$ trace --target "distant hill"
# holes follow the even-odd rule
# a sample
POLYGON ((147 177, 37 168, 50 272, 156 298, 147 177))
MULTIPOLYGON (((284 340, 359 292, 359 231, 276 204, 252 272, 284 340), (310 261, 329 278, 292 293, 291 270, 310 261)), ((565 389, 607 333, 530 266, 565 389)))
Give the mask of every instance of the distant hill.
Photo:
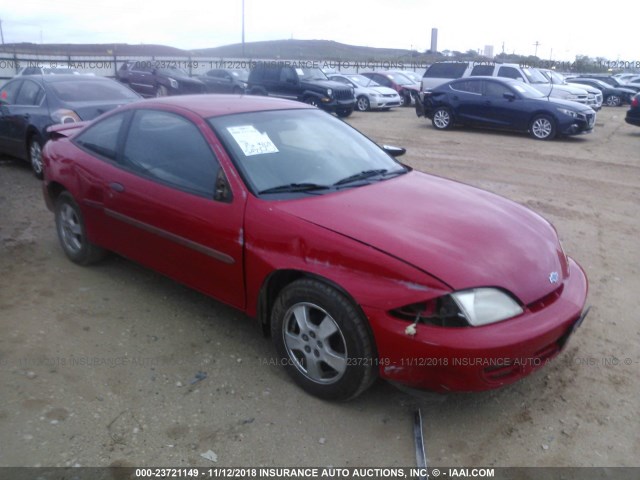
MULTIPOLYGON (((345 44, 329 40, 292 40, 282 40, 251 42, 245 43, 245 52, 244 57, 251 58, 269 58, 317 60, 394 60, 403 59, 407 61, 425 56, 415 51, 404 49, 378 48, 345 44)), ((238 43, 219 47, 193 50, 200 56, 230 58, 242 58, 242 44, 238 43)))
POLYGON ((291 39, 245 43, 244 55, 241 43, 205 49, 185 50, 163 45, 143 44, 134 45, 121 43, 113 44, 53 44, 11 43, 0 46, 0 53, 40 55, 77 56, 101 56, 105 55, 155 57, 191 57, 285 59, 294 60, 397 61, 409 62, 427 60, 427 55, 405 49, 378 48, 345 44, 329 40, 295 40, 291 39))

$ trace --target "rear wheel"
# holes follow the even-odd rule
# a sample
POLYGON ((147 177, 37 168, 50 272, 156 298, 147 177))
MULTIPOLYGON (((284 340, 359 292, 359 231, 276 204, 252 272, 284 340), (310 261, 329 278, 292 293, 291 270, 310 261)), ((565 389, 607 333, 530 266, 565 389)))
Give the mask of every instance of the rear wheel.
POLYGON ((28 144, 28 160, 31 166, 33 172, 37 179, 43 179, 43 171, 42 148, 42 142, 37 134, 34 134, 29 137, 28 144))
POLYGON ((401 101, 401 106, 405 107, 409 107, 411 104, 411 94, 406 92, 405 92, 401 94, 400 93, 401 101))
POLYGON ((156 90, 156 97, 163 97, 168 95, 168 91, 165 85, 159 85, 156 90))
POLYGON ((359 395, 373 383, 376 377, 374 343, 366 322, 359 310, 350 300, 337 290, 322 282, 312 279, 300 279, 285 287, 277 299, 272 310, 271 329, 274 344, 285 368, 294 381, 310 394, 329 400, 349 400, 359 395))
POLYGON ((363 96, 358 97, 356 104, 356 106, 357 110, 362 112, 367 111, 370 109, 370 103, 367 97, 363 95, 363 96))
POLYGON ((55 212, 56 228, 61 246, 67 257, 75 263, 82 265, 87 265, 95 262, 103 258, 107 254, 105 250, 91 243, 87 238, 85 225, 81 210, 70 193, 65 191, 58 196, 55 205, 55 212))
POLYGON ((530 134, 534 139, 543 140, 549 140, 553 139, 556 135, 556 131, 555 122, 550 116, 546 115, 539 115, 535 116, 531 122, 529 130, 530 134))
POLYGON ((445 130, 451 128, 453 121, 451 114, 449 109, 445 107, 440 107, 433 113, 432 123, 435 128, 441 130, 445 130))

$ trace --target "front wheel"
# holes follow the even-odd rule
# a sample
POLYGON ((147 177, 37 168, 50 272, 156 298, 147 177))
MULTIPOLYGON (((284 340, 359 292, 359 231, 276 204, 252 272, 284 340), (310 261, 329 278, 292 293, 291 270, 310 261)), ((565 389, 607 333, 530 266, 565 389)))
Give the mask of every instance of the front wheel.
POLYGON ((534 139, 541 140, 549 140, 553 139, 556 135, 556 131, 555 122, 550 116, 546 115, 539 115, 535 117, 531 122, 529 130, 530 134, 534 139))
POLYGON ((298 385, 312 395, 329 400, 345 401, 354 398, 366 390, 376 379, 374 343, 365 318, 351 301, 337 290, 322 282, 312 279, 300 279, 285 287, 277 299, 272 310, 271 325, 272 338, 277 352, 288 373, 298 385))
POLYGON ((336 111, 337 116, 341 118, 345 118, 350 116, 353 112, 353 108, 349 108, 347 109, 341 109, 336 111))
POLYGON ((166 86, 162 85, 159 85, 156 90, 156 97, 164 97, 168 95, 168 91, 166 86))
POLYGON ((29 138, 28 145, 28 160, 31 166, 33 172, 37 179, 43 179, 43 171, 42 148, 42 143, 39 138, 38 135, 34 134, 29 138))
POLYGON ((440 107, 433 113, 432 123, 435 128, 441 130, 445 130, 451 128, 453 122, 451 114, 448 108, 440 107))
POLYGON ((56 228, 61 246, 67 257, 75 263, 82 265, 87 265, 95 262, 103 258, 106 251, 88 241, 85 226, 81 210, 70 193, 65 191, 58 196, 55 206, 55 214, 56 228))
POLYGON ((318 98, 311 96, 312 97, 308 97, 303 101, 306 103, 313 106, 318 107, 320 106, 320 102, 319 102, 318 98))
POLYGON ((621 105, 622 104, 622 100, 620 96, 616 95, 612 95, 608 96, 605 103, 608 106, 616 107, 621 105))

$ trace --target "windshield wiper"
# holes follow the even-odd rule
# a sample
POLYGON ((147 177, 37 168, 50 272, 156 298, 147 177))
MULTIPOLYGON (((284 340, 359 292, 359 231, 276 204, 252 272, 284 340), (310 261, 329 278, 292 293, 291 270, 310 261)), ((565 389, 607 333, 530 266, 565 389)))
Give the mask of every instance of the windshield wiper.
POLYGON ((302 192, 312 192, 310 191, 329 189, 330 187, 326 185, 322 185, 313 183, 291 183, 268 188, 260 191, 257 194, 281 193, 302 192))
POLYGON ((390 171, 387 169, 370 169, 372 170, 367 170, 351 175, 340 180, 334 183, 333 186, 338 186, 354 182, 359 181, 365 180, 371 177, 378 176, 382 176, 387 177, 393 175, 399 175, 407 172, 404 170, 396 170, 390 171))

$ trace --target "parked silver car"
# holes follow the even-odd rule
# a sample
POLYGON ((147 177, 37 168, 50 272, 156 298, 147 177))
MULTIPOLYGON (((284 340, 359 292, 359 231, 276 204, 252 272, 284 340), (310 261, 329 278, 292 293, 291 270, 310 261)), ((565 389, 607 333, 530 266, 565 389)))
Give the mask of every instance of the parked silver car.
POLYGON ((380 85, 374 81, 362 75, 356 74, 329 74, 328 77, 332 80, 352 86, 354 88, 356 99, 356 109, 359 111, 366 111, 374 109, 387 109, 402 105, 402 100, 399 94, 395 90, 380 85))
POLYGON ((568 82, 566 78, 561 74, 549 69, 538 69, 554 86, 558 85, 571 86, 579 88, 587 91, 588 95, 586 104, 597 111, 601 109, 603 101, 603 96, 602 91, 594 87, 586 85, 568 82))

